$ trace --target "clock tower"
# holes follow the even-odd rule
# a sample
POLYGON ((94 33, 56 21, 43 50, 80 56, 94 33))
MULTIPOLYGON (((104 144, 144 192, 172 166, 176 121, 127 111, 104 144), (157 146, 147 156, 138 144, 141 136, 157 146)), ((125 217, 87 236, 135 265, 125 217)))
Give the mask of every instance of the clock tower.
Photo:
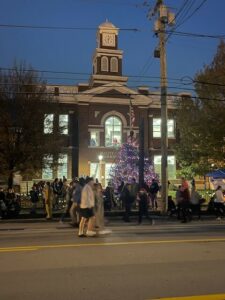
POLYGON ((92 75, 90 81, 90 86, 96 86, 111 82, 119 82, 125 84, 127 81, 127 77, 122 77, 122 65, 123 51, 118 49, 118 35, 119 29, 115 27, 112 23, 107 21, 103 23, 98 27, 97 36, 97 47, 93 56, 93 70, 92 75))

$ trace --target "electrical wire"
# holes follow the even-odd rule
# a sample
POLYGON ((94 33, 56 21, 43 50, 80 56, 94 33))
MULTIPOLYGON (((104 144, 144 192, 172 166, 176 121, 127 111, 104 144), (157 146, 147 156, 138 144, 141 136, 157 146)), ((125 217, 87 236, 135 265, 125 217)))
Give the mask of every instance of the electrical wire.
POLYGON ((201 8, 207 1, 208 0, 203 0, 197 8, 188 16, 176 27, 176 29, 182 25, 192 17, 197 11, 201 9, 201 8))
POLYGON ((183 32, 171 30, 166 30, 165 32, 169 34, 172 33, 174 35, 184 36, 191 37, 209 38, 221 39, 225 38, 225 35, 213 35, 203 34, 197 33, 183 32))
MULTIPOLYGON (((224 87, 225 85, 217 83, 205 81, 199 81, 195 80, 189 76, 184 76, 180 78, 179 78, 168 77, 169 82, 170 81, 178 82, 184 85, 192 85, 193 83, 197 83, 201 84, 210 85, 220 86, 224 87), (185 82, 185 80, 187 80, 190 82, 185 82)), ((21 70, 25 72, 31 72, 29 71, 41 73, 60 74, 79 75, 86 75, 90 76, 94 74, 82 72, 76 72, 60 71, 42 70, 26 69, 21 70)), ((144 76, 136 75, 127 75, 124 77, 135 78, 139 79, 139 77, 140 77, 147 80, 144 82, 157 82, 155 81, 151 81, 148 79, 159 79, 160 81, 161 77, 159 76, 150 76, 142 75, 144 76)), ((0 72, 1 70, 10 71, 17 71, 17 69, 16 68, 12 68, 0 67, 0 72)), ((87 80, 85 77, 79 80, 82 80, 87 80)), ((38 76, 34 76, 34 78, 41 78, 38 76)), ((133 82, 139 82, 139 80, 135 81, 134 79, 133 82)), ((78 80, 78 78, 74 78, 74 80, 78 80)), ((5 76, 9 77, 11 76, 7 75, 5 76)), ((72 78, 69 80, 73 80, 72 78)))
MULTIPOLYGON (((59 94, 62 95, 71 96, 82 95, 97 96, 101 93, 97 93, 79 92, 63 92, 59 94)), ((56 94, 53 92, 15 92, 12 94, 25 95, 50 95, 54 96, 56 94)), ((202 97, 194 96, 190 95, 188 98, 199 100, 216 101, 221 102, 225 102, 225 99, 221 99, 208 97, 202 97)), ((144 94, 139 92, 140 93, 136 92, 137 93, 120 93, 124 96, 129 97, 141 95, 144 96, 144 94)), ((168 93, 167 96, 176 98, 185 98, 185 96, 183 95, 168 93)), ((148 96, 151 96, 160 97, 160 92, 159 94, 153 93, 148 93, 147 97, 148 96)), ((115 96, 115 93, 107 93, 104 95, 111 96, 115 96)), ((12 92, 11 91, 5 93, 9 93, 11 96, 12 92)))
MULTIPOLYGON (((185 18, 185 17, 184 15, 184 19, 179 20, 175 26, 173 30, 171 30, 170 34, 167 36, 166 41, 167 42, 171 36, 172 36, 174 31, 182 25, 194 15, 206 2, 208 0, 203 0, 200 5, 185 18)), ((195 1, 191 1, 193 2, 190 2, 190 4, 188 8, 190 10, 193 5, 195 1)))
MULTIPOLYGON (((51 26, 27 25, 9 24, 0 24, 0 28, 12 28, 29 29, 39 29, 56 30, 79 30, 86 31, 95 30, 96 32, 96 27, 69 27, 51 26)), ((133 31, 135 32, 140 31, 139 29, 135 28, 121 28, 118 30, 123 31, 133 31)))

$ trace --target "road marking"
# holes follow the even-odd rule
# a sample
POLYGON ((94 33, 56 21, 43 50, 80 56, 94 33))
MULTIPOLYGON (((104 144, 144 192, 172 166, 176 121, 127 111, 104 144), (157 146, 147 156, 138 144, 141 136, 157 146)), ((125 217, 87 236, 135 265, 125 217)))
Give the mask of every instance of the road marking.
POLYGON ((225 300, 225 294, 213 294, 215 295, 211 294, 213 295, 205 295, 195 296, 179 297, 166 298, 162 298, 150 299, 153 300, 225 300))
POLYGON ((13 247, 11 248, 7 248, 9 249, 5 248, 7 249, 0 248, 0 253, 11 252, 17 252, 30 251, 34 251, 38 250, 37 248, 33 247, 24 247, 20 249, 17 249, 13 247))
POLYGON ((0 248, 0 252, 7 252, 28 251, 32 251, 46 249, 66 248, 87 247, 111 246, 117 246, 138 245, 152 245, 163 244, 194 243, 204 243, 221 242, 225 242, 225 238, 213 238, 209 239, 197 239, 175 240, 158 240, 138 241, 116 242, 110 242, 88 243, 60 244, 46 245, 32 245, 26 246, 8 247, 4 247, 0 248))

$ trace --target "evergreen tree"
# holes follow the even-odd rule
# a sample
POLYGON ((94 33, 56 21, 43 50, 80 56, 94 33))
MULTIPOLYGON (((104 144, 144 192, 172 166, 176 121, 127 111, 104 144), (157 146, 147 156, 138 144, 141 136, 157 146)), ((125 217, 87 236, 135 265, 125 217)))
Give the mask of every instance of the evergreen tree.
MULTIPOLYGON (((116 160, 114 165, 111 169, 110 174, 111 180, 114 186, 114 187, 118 187, 121 182, 130 183, 134 177, 138 183, 139 178, 139 150, 137 142, 133 138, 129 137, 127 142, 123 144, 118 152, 116 160)), ((158 175, 154 171, 154 167, 149 158, 145 158, 144 169, 144 180, 147 184, 151 183, 153 178, 158 179, 158 175)))

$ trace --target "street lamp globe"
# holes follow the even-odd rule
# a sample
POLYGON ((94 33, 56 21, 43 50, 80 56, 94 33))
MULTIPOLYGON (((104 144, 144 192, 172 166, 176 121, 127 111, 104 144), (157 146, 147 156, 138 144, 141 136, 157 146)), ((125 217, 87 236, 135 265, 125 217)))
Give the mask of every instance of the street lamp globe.
POLYGON ((99 161, 102 161, 103 159, 103 155, 100 154, 98 157, 99 161))

